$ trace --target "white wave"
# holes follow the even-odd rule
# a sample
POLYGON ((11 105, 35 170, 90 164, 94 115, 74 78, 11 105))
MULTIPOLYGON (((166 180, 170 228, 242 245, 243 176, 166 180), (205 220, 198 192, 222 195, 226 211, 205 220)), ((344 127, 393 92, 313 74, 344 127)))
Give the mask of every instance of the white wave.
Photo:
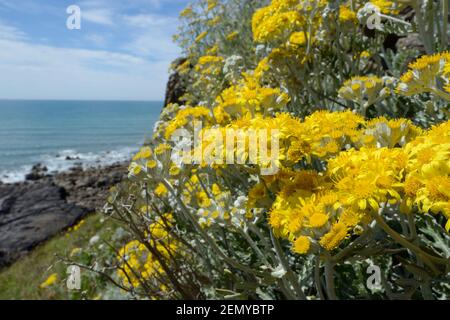
POLYGON ((89 153, 81 153, 74 150, 63 150, 56 155, 43 155, 33 164, 22 166, 16 170, 0 171, 0 181, 4 183, 14 183, 24 181, 25 177, 36 163, 40 163, 47 168, 49 173, 53 173, 67 171, 76 166, 81 166, 85 169, 95 167, 105 166, 120 162, 128 161, 137 148, 127 147, 112 151, 103 151, 99 153, 87 152, 89 153))

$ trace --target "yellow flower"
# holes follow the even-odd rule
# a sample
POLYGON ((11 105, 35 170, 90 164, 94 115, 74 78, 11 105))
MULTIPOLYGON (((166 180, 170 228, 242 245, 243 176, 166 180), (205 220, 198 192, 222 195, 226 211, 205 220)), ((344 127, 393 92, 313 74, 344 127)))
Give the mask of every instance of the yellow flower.
POLYGON ((164 196, 167 195, 168 191, 164 184, 163 183, 159 183, 157 187, 154 192, 155 192, 156 195, 162 197, 160 196, 164 196))
POLYGON ((327 215, 323 213, 314 213, 309 219, 309 223, 312 228, 319 228, 325 225, 328 221, 328 215, 327 215))
POLYGON ((401 5, 400 3, 400 6, 393 1, 387 0, 370 0, 370 4, 371 3, 380 9, 381 12, 385 14, 396 14, 399 12, 399 8, 401 5))
POLYGON ((180 16, 180 17, 187 18, 191 17, 193 14, 193 10, 191 6, 187 7, 181 11, 180 16))
POLYGON ((207 56, 203 56, 199 58, 198 63, 200 65, 204 65, 214 63, 222 62, 223 60, 223 58, 218 56, 213 56, 209 55, 207 56))
POLYGON ((158 145, 155 149, 155 153, 156 155, 160 155, 164 153, 169 150, 171 150, 171 146, 169 144, 165 143, 162 143, 158 145))
POLYGON ((47 288, 53 285, 57 282, 58 278, 58 274, 56 273, 54 273, 50 275, 44 282, 40 284, 40 288, 42 289, 47 288))
POLYGON ((215 196, 217 196, 221 194, 222 192, 219 186, 215 183, 212 186, 212 194, 215 196))
POLYGON ((136 161, 142 159, 147 159, 151 157, 153 153, 150 147, 144 147, 133 157, 133 161, 136 161))
POLYGON ((156 167, 157 165, 157 161, 154 160, 150 160, 149 162, 148 160, 146 164, 147 168, 152 169, 156 167))
POLYGON ((173 176, 175 176, 179 175, 181 170, 178 166, 174 165, 173 164, 169 170, 169 174, 173 176))
POLYGON ((195 42, 199 42, 205 38, 207 36, 208 32, 205 31, 201 33, 196 37, 195 42))
POLYGON ((203 208, 207 208, 211 206, 211 200, 207 194, 207 193, 203 191, 196 194, 197 198, 200 207, 203 208))
POLYGON ((297 46, 305 46, 307 43, 309 36, 310 35, 306 32, 302 32, 296 32, 291 35, 289 40, 290 44, 297 46))
POLYGON ((139 165, 135 164, 133 167, 131 172, 134 176, 138 176, 142 171, 142 167, 139 165))
POLYGON ((345 5, 341 5, 340 7, 339 14, 339 20, 342 22, 347 23, 345 22, 357 23, 358 20, 357 19, 356 13, 349 8, 349 7, 345 5))
MULTIPOLYGON (((168 124, 165 130, 164 136, 168 140, 174 134, 177 129, 183 128, 187 128, 193 125, 194 121, 197 120, 203 123, 203 125, 207 125, 211 122, 210 109, 203 107, 186 107, 186 108, 179 110, 175 116, 168 124)), ((158 146, 155 150, 155 153, 158 154, 162 153, 166 150, 170 150, 170 146, 166 144, 162 144, 163 147, 158 146)))
POLYGON ((321 246, 329 251, 330 251, 338 247, 342 241, 346 238, 347 234, 347 227, 344 223, 340 222, 334 223, 330 231, 321 238, 320 243, 321 246))
POLYGON ((297 238, 294 243, 293 250, 295 253, 302 254, 307 254, 310 249, 310 241, 308 237, 304 236, 301 236, 297 238))
POLYGON ((68 232, 74 231, 74 232, 79 230, 81 227, 85 222, 84 220, 80 220, 77 224, 72 227, 71 226, 68 230, 68 232))

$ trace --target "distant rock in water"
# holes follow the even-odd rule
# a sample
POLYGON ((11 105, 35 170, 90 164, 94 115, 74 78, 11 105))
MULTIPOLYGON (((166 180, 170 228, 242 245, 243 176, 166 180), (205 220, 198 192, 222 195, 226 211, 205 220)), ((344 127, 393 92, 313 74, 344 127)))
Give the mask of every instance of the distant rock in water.
POLYGON ((103 207, 109 194, 109 189, 121 181, 126 175, 126 164, 116 164, 109 166, 84 170, 80 167, 75 167, 71 170, 53 175, 47 174, 46 168, 39 165, 33 167, 25 182, 13 184, 0 184, 0 268, 9 265, 28 252, 37 245, 57 234, 63 230, 73 225, 87 214, 103 207))
POLYGON ((180 99, 186 92, 186 86, 183 82, 182 78, 178 72, 176 71, 176 67, 182 64, 188 60, 185 58, 179 58, 172 63, 174 71, 170 76, 167 85, 164 106, 173 103, 181 103, 180 99))
POLYGON ((68 161, 73 161, 80 160, 80 159, 77 155, 77 157, 66 156, 65 160, 68 161))

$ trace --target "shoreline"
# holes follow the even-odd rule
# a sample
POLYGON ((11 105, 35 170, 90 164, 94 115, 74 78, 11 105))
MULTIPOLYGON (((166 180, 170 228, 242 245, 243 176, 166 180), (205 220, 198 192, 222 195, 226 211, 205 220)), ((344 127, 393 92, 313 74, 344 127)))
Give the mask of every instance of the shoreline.
POLYGON ((124 163, 129 162, 133 155, 138 151, 138 147, 131 147, 120 147, 114 150, 95 152, 80 152, 70 149, 64 149, 58 152, 54 155, 49 155, 45 154, 40 157, 43 159, 32 161, 27 165, 22 165, 15 169, 6 169, 0 170, 0 184, 10 184, 21 183, 31 179, 27 178, 33 173, 39 171, 39 175, 56 176, 65 172, 69 172, 75 168, 81 168, 84 170, 94 170, 99 169, 120 163, 124 163))

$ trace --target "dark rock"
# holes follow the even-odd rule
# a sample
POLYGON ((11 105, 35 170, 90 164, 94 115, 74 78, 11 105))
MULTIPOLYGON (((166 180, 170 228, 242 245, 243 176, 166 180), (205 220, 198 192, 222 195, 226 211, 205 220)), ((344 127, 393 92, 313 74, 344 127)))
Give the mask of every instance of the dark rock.
POLYGON ((127 175, 127 164, 115 164, 110 166, 94 168, 85 170, 81 167, 76 167, 66 172, 57 173, 53 175, 46 174, 47 168, 37 165, 32 169, 33 178, 21 183, 11 184, 0 184, 0 268, 12 263, 40 243, 48 239, 74 224, 85 215, 103 207, 109 194, 109 189, 118 183, 127 175))
POLYGON ((86 209, 77 205, 68 203, 66 199, 67 195, 65 190, 49 181, 45 180, 40 182, 5 185, 0 186, 0 267, 3 267, 11 263, 40 243, 48 239, 67 227, 72 225, 89 212, 86 209))
POLYGON ((65 160, 67 161, 71 161, 80 160, 80 159, 81 158, 77 157, 66 156, 65 160))
POLYGON ((183 102, 179 99, 186 93, 186 86, 180 74, 176 71, 176 67, 182 64, 188 60, 185 58, 179 58, 173 62, 173 72, 170 76, 167 85, 164 106, 172 103, 176 103, 180 104, 183 102))
POLYGON ((40 164, 36 164, 38 165, 33 166, 30 172, 30 173, 25 176, 25 179, 29 181, 36 181, 41 179, 47 176, 48 168, 40 164))
POLYGON ((109 189, 120 182, 126 177, 127 169, 127 164, 117 164, 105 167, 101 167, 84 170, 80 167, 74 168, 72 170, 55 175, 53 179, 56 184, 65 188, 68 194, 68 201, 89 209, 89 210, 94 211, 102 208, 105 204, 106 200, 109 195, 109 189))
POLYGON ((425 49, 424 45, 420 38, 420 36, 416 33, 412 33, 414 34, 409 34, 405 37, 399 39, 396 44, 396 48, 399 50, 412 49, 414 49, 418 51, 423 54, 426 52, 425 49))

